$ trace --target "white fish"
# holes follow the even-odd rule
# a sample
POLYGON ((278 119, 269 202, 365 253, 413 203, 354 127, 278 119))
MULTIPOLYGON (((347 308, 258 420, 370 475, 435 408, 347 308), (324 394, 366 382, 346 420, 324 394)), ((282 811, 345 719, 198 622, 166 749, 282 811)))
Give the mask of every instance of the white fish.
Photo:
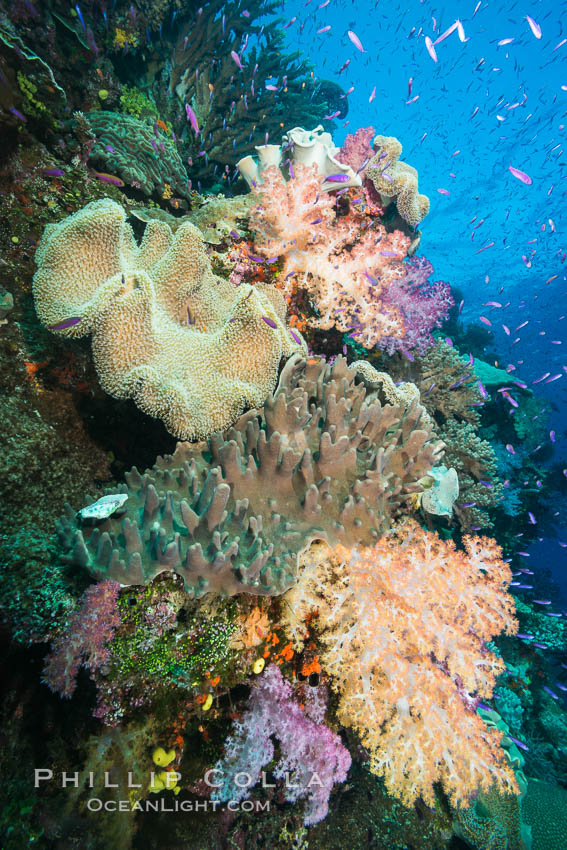
POLYGON ((78 511, 77 514, 82 519, 104 519, 110 516, 124 504, 129 497, 127 494, 111 494, 102 497, 90 505, 78 511))
POLYGON ((542 35, 542 32, 540 27, 535 20, 528 15, 526 19, 535 38, 541 39, 542 35))

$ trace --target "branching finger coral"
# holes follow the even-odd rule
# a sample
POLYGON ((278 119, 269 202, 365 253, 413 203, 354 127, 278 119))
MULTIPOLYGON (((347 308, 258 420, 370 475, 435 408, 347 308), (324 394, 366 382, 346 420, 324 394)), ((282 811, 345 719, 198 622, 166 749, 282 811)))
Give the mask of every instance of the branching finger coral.
POLYGON ((108 199, 91 203, 59 224, 47 226, 36 255, 38 270, 34 278, 35 305, 41 321, 53 331, 75 337, 91 333, 94 360, 103 390, 118 398, 133 398, 142 410, 162 420, 173 435, 187 439, 202 438, 233 423, 246 408, 260 406, 275 386, 280 360, 304 345, 299 335, 286 329, 284 299, 273 286, 237 287, 213 274, 199 230, 186 221, 173 234, 166 223, 156 220, 148 222, 141 245, 137 245, 122 206, 108 199))
POLYGON ((121 515, 114 514, 94 527, 79 526, 70 506, 58 529, 65 559, 86 568, 97 579, 110 578, 123 584, 145 584, 162 571, 174 571, 183 577, 187 593, 199 597, 211 591, 225 596, 245 592, 257 595, 280 595, 296 582, 298 554, 314 540, 369 545, 378 539, 405 507, 410 495, 422 489, 417 482, 437 463, 443 447, 421 421, 422 409, 417 403, 382 406, 378 400, 367 402, 365 386, 356 382, 355 373, 341 356, 330 367, 323 359, 294 356, 285 364, 276 393, 268 398, 262 410, 245 414, 225 436, 217 434, 200 444, 179 443, 174 456, 159 458, 154 468, 142 475, 134 468, 127 476, 123 490, 128 496, 121 515))
POLYGON ((518 793, 515 777, 499 746, 502 733, 488 728, 475 710, 479 700, 490 697, 497 676, 504 670, 504 662, 486 648, 486 642, 502 631, 512 635, 516 630, 513 599, 506 592, 512 576, 497 544, 488 538, 466 538, 466 552, 457 551, 452 541, 445 542, 409 520, 389 533, 372 549, 350 551, 341 545, 322 561, 319 553, 308 562, 298 584, 284 598, 289 633, 297 646, 303 640, 298 626, 311 614, 310 624, 322 646, 321 662, 339 696, 338 719, 343 725, 355 727, 370 752, 372 771, 384 777, 388 791, 410 806, 420 796, 429 805, 434 805, 433 783, 441 782, 453 805, 466 805, 479 788, 489 789, 494 782, 503 793, 518 793))

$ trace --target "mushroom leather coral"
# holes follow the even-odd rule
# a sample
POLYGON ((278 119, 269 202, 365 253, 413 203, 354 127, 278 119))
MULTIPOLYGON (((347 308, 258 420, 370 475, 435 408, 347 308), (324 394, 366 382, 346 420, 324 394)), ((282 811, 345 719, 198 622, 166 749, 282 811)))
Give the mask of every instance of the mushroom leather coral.
POLYGON ((38 267, 33 286, 36 309, 42 322, 54 331, 73 338, 91 333, 94 360, 103 390, 118 398, 132 398, 143 411, 163 420, 170 433, 183 439, 200 439, 231 425, 246 408, 260 406, 275 387, 280 360, 305 347, 296 331, 292 335, 285 325, 285 301, 273 286, 237 286, 213 274, 199 230, 186 221, 173 233, 166 222, 149 220, 141 244, 137 245, 122 206, 109 199, 93 202, 57 224, 47 226, 36 254, 38 267))
POLYGON ((324 359, 293 356, 283 369, 276 393, 268 398, 262 410, 245 414, 225 436, 219 433, 199 444, 179 443, 173 456, 159 457, 154 468, 141 475, 134 467, 121 490, 129 495, 121 515, 107 518, 96 527, 80 527, 69 505, 58 529, 66 560, 85 567, 96 579, 110 578, 123 584, 146 584, 163 571, 174 571, 183 577, 187 592, 199 598, 208 591, 227 596, 244 592, 260 595, 279 595, 296 583, 299 554, 315 539, 350 545, 372 545, 390 526, 391 522, 405 507, 409 494, 422 491, 418 482, 437 462, 443 446, 421 422, 423 409, 418 403, 382 406, 378 400, 366 401, 366 390, 341 356, 330 366, 324 359))

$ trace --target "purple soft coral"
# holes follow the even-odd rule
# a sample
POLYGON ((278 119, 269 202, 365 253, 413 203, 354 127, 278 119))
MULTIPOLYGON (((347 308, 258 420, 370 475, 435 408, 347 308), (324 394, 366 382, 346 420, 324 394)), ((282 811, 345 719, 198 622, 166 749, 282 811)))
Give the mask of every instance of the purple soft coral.
POLYGON ((107 647, 121 621, 116 605, 121 584, 111 581, 104 581, 88 588, 83 595, 81 607, 74 614, 66 630, 56 638, 52 650, 46 659, 43 680, 51 690, 70 699, 76 687, 76 679, 81 665, 94 672, 108 660, 110 654, 107 647))
POLYGON ((279 742, 281 758, 273 773, 276 778, 286 779, 285 798, 291 802, 306 797, 305 824, 310 825, 321 821, 328 812, 328 801, 333 785, 345 781, 352 759, 340 738, 322 723, 314 722, 292 698, 292 688, 277 666, 271 664, 258 680, 251 694, 247 711, 241 721, 237 721, 225 745, 225 758, 215 765, 216 775, 221 784, 212 794, 212 798, 220 801, 241 800, 247 796, 248 790, 260 780, 262 770, 274 757, 274 746, 271 735, 279 742), (242 775, 247 777, 246 786, 242 788, 242 775))
POLYGON ((432 330, 441 325, 454 303, 449 284, 441 281, 433 282, 429 280, 433 270, 431 263, 424 257, 414 257, 406 261, 405 266, 406 272, 404 276, 391 282, 384 297, 384 304, 396 306, 402 314, 405 330, 402 337, 383 336, 378 343, 378 347, 390 354, 396 351, 414 350, 421 355, 433 344, 432 330))

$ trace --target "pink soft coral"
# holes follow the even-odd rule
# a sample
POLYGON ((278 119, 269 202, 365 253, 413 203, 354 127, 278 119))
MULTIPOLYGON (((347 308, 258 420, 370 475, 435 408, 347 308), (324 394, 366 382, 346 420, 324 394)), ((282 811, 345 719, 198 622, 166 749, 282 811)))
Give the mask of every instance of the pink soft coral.
POLYGON ((290 278, 294 277, 295 284, 309 293, 320 316, 309 321, 312 326, 327 329, 335 326, 340 332, 348 332, 367 348, 374 346, 382 337, 403 337, 405 330, 402 314, 394 302, 384 300, 391 282, 404 276, 403 260, 410 242, 409 238, 400 232, 386 233, 385 227, 370 220, 354 207, 348 215, 336 215, 336 199, 321 190, 321 179, 315 166, 297 165, 295 171, 295 177, 286 183, 280 172, 272 167, 263 172, 264 183, 253 191, 261 198, 261 203, 251 211, 250 226, 256 236, 254 249, 265 258, 284 257, 284 292, 290 297, 294 285, 290 278))
POLYGON ((88 588, 83 595, 81 605, 71 619, 65 631, 55 639, 52 650, 46 659, 43 679, 50 689, 69 699, 75 691, 77 676, 81 665, 87 668, 92 674, 106 662, 110 655, 108 645, 121 621, 116 605, 121 584, 111 581, 104 581, 88 588))
POLYGON ((404 277, 393 279, 385 295, 384 303, 393 305, 401 312, 405 330, 404 337, 383 335, 377 345, 391 355, 396 350, 413 350, 422 355, 434 342, 431 331, 442 324, 454 303, 449 284, 441 281, 432 282, 429 279, 434 270, 431 264, 425 257, 414 257, 406 261, 404 277))
POLYGON ((356 173, 363 173, 366 166, 375 153, 372 147, 372 142, 377 133, 372 126, 365 128, 360 128, 356 130, 355 134, 348 134, 342 147, 339 151, 336 157, 340 162, 350 165, 356 173))
POLYGON ((502 631, 511 634, 517 630, 513 601, 506 591, 512 575, 496 542, 487 538, 465 538, 466 552, 458 551, 452 541, 443 541, 411 520, 381 539, 376 547, 355 553, 339 546, 325 563, 308 566, 300 582, 285 598, 297 624, 311 611, 319 612, 312 624, 325 648, 320 661, 340 695, 338 718, 343 725, 356 728, 371 756, 371 770, 384 777, 388 791, 410 805, 420 796, 430 805, 434 804, 433 783, 441 782, 453 805, 466 805, 479 788, 489 789, 494 783, 503 793, 519 793, 513 772, 500 747, 501 733, 487 727, 475 709, 480 699, 490 698, 496 677, 504 670, 504 663, 485 644, 502 631))
POLYGON ((293 784, 286 780, 284 795, 287 801, 306 800, 305 823, 311 825, 321 821, 328 814, 328 800, 334 784, 344 782, 351 763, 351 758, 338 735, 323 724, 324 707, 315 704, 305 711, 293 698, 292 688, 276 665, 270 665, 256 682, 251 694, 247 710, 242 718, 235 723, 232 733, 225 743, 225 758, 215 764, 220 783, 212 795, 212 800, 241 800, 248 796, 249 788, 260 780, 262 769, 271 762, 274 756, 273 736, 280 744, 280 758, 273 770, 275 778, 293 777, 293 784), (243 785, 242 776, 248 777, 248 785, 243 785))

